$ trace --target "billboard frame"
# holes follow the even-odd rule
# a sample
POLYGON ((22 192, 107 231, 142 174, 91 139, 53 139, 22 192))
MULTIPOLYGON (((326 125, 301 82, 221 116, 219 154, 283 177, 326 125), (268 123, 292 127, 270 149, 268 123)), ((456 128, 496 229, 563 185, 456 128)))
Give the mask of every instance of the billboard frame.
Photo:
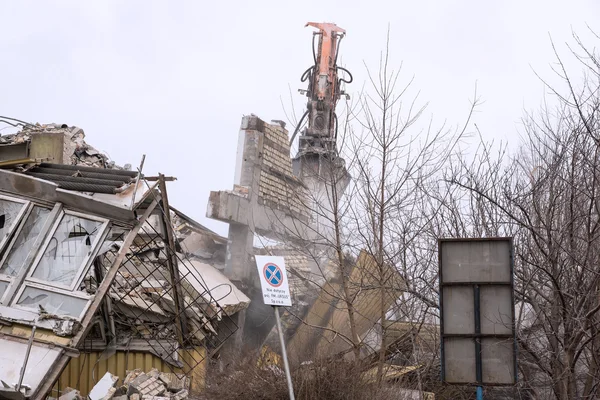
POLYGON ((515 385, 518 381, 517 342, 516 337, 514 279, 514 256, 513 237, 493 237, 489 238, 438 238, 438 269, 439 289, 441 360, 441 379, 443 383, 455 385, 498 386, 510 387, 515 385), (475 281, 467 282, 444 282, 442 267, 442 247, 444 243, 495 242, 506 241, 509 246, 510 282, 475 281), (511 334, 481 334, 480 295, 480 286, 494 286, 509 287, 511 295, 512 326, 511 334), (444 319, 443 288, 448 287, 459 287, 473 287, 474 299, 474 318, 475 332, 471 334, 448 334, 444 332, 444 319), (512 339, 513 345, 513 363, 514 374, 512 383, 483 383, 482 374, 481 340, 486 338, 507 339, 512 339), (445 338, 472 338, 475 342, 475 372, 476 380, 471 382, 446 382, 445 338))

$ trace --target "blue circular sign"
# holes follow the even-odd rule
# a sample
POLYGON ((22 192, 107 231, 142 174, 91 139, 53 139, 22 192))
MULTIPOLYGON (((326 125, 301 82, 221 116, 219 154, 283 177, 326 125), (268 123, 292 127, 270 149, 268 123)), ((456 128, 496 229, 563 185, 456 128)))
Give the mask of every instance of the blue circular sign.
POLYGON ((269 263, 264 266, 263 270, 263 274, 268 284, 274 287, 280 287, 283 282, 283 273, 281 269, 277 265, 273 263, 269 263))

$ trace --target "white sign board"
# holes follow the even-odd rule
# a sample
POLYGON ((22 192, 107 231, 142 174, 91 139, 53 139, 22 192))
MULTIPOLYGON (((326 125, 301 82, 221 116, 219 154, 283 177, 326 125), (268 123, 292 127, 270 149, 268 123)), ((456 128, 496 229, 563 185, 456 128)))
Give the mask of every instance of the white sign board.
POLYGON ((284 257, 274 256, 257 256, 255 257, 263 294, 263 300, 266 305, 283 306, 292 306, 286 270, 284 257))

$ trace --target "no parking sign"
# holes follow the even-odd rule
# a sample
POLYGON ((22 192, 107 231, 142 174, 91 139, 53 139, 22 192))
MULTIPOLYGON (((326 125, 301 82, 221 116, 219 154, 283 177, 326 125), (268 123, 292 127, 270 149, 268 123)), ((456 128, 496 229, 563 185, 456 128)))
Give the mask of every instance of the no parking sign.
POLYGON ((257 256, 255 257, 263 294, 263 300, 266 305, 283 306, 292 306, 291 299, 285 266, 285 262, 284 257, 272 256, 257 256))

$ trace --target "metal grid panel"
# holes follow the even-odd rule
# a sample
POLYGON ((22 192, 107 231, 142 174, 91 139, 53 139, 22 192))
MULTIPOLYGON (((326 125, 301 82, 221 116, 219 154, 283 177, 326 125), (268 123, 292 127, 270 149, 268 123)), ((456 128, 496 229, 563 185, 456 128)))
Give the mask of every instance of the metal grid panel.
MULTIPOLYGON (((104 304, 103 317, 108 328, 108 347, 126 346, 133 341, 145 341, 148 352, 159 357, 175 372, 190 373, 217 350, 237 329, 236 325, 219 304, 220 299, 212 297, 211 290, 202 279, 202 272, 192 273, 194 266, 185 255, 173 251, 165 242, 159 228, 148 222, 140 230, 117 274, 104 304), (173 274, 169 264, 170 257, 177 272, 173 274), (185 268, 178 268, 180 264, 185 264, 185 268), (198 351, 199 347, 207 351, 198 351)), ((120 243, 126 233, 114 227, 103 252, 94 263, 94 271, 99 281, 117 255, 120 243)))

